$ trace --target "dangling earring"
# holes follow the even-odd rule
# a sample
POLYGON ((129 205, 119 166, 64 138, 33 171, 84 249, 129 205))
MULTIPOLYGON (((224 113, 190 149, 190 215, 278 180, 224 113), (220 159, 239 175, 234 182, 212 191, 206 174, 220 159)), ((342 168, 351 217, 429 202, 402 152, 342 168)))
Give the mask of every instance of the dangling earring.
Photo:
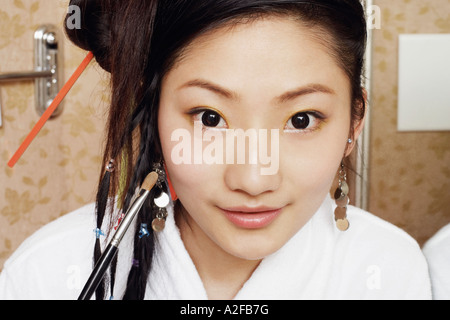
POLYGON ((154 199, 154 203, 156 207, 155 209, 157 210, 156 216, 152 222, 152 227, 155 232, 160 232, 164 230, 167 216, 168 216, 166 207, 169 205, 170 201, 169 196, 164 192, 163 191, 159 197, 154 199))
POLYGON ((336 190, 334 196, 337 206, 335 210, 335 219, 337 228, 341 231, 347 231, 350 225, 347 216, 347 207, 350 201, 348 196, 349 192, 349 187, 347 183, 347 178, 345 168, 343 163, 341 163, 341 168, 339 172, 339 186, 336 190))
POLYGON ((154 165, 154 170, 159 176, 158 180, 156 184, 160 191, 160 195, 154 199, 153 207, 156 212, 155 217, 152 222, 152 229, 156 232, 160 232, 164 230, 167 216, 168 216, 166 207, 170 204, 170 199, 168 194, 163 191, 163 183, 166 183, 166 172, 161 164, 158 163, 154 165))

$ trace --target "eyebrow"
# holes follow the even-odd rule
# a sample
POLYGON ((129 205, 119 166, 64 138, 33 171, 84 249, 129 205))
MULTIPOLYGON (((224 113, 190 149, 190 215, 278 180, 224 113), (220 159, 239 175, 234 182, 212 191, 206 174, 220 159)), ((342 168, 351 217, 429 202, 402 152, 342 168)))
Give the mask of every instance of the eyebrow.
POLYGON ((196 79, 188 82, 183 85, 178 89, 181 89, 191 87, 196 87, 208 90, 218 95, 230 100, 239 100, 239 96, 235 93, 218 85, 208 81, 200 79, 196 79))
MULTIPOLYGON (((308 94, 321 93, 333 95, 337 93, 329 87, 322 84, 309 84, 287 92, 274 99, 278 104, 282 104, 308 94)), ((240 99, 238 94, 232 91, 222 87, 209 81, 201 79, 196 79, 187 82, 178 89, 180 89, 192 87, 196 87, 208 90, 227 99, 236 101, 240 99)))
POLYGON ((309 84, 307 85, 285 93, 276 99, 277 102, 281 104, 293 100, 298 97, 310 94, 318 93, 322 93, 331 95, 335 95, 336 93, 333 89, 327 86, 320 84, 309 84))

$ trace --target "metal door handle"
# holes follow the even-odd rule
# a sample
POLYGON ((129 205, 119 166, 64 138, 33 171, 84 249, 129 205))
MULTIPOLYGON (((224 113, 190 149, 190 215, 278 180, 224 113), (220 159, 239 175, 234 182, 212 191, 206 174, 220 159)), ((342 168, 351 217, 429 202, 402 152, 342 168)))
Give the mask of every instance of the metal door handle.
MULTIPOLYGON (((0 74, 0 84, 7 82, 31 80, 35 80, 35 92, 36 108, 37 112, 40 116, 44 113, 58 93, 60 89, 60 79, 62 79, 62 68, 59 67, 59 64, 62 59, 61 51, 58 44, 59 34, 58 29, 52 25, 43 25, 38 28, 34 35, 34 71, 18 72, 13 72, 0 74)), ((58 116, 62 111, 62 106, 60 105, 53 115, 53 117, 58 116)), ((2 124, 1 115, 1 99, 0 102, 0 128, 2 124)))
POLYGON ((2 82, 28 80, 30 80, 38 78, 47 78, 52 77, 53 73, 50 71, 29 71, 27 72, 14 72, 2 74, 0 74, 0 83, 2 82))

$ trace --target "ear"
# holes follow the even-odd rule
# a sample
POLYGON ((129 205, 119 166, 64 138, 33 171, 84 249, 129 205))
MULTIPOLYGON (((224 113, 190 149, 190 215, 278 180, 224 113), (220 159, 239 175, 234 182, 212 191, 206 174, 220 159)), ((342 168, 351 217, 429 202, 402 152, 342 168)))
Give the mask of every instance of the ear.
POLYGON ((345 157, 347 157, 351 154, 353 150, 356 145, 356 143, 360 136, 363 130, 365 125, 365 121, 367 114, 369 106, 368 101, 368 96, 367 92, 365 88, 363 88, 363 101, 360 102, 358 108, 362 108, 361 109, 365 106, 364 111, 364 113, 361 119, 353 121, 351 130, 350 131, 349 137, 352 141, 352 142, 348 144, 347 149, 345 153, 345 157), (363 103, 364 100, 364 104, 363 103))

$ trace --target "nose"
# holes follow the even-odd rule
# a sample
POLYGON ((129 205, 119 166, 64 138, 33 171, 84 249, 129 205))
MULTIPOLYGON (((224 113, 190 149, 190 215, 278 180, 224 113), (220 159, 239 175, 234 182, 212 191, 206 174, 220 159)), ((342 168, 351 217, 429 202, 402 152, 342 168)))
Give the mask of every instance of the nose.
POLYGON ((244 193, 253 197, 269 192, 275 191, 280 187, 281 181, 281 176, 279 172, 269 175, 262 174, 262 166, 258 164, 234 164, 229 166, 228 164, 225 175, 225 183, 230 190, 244 193))

